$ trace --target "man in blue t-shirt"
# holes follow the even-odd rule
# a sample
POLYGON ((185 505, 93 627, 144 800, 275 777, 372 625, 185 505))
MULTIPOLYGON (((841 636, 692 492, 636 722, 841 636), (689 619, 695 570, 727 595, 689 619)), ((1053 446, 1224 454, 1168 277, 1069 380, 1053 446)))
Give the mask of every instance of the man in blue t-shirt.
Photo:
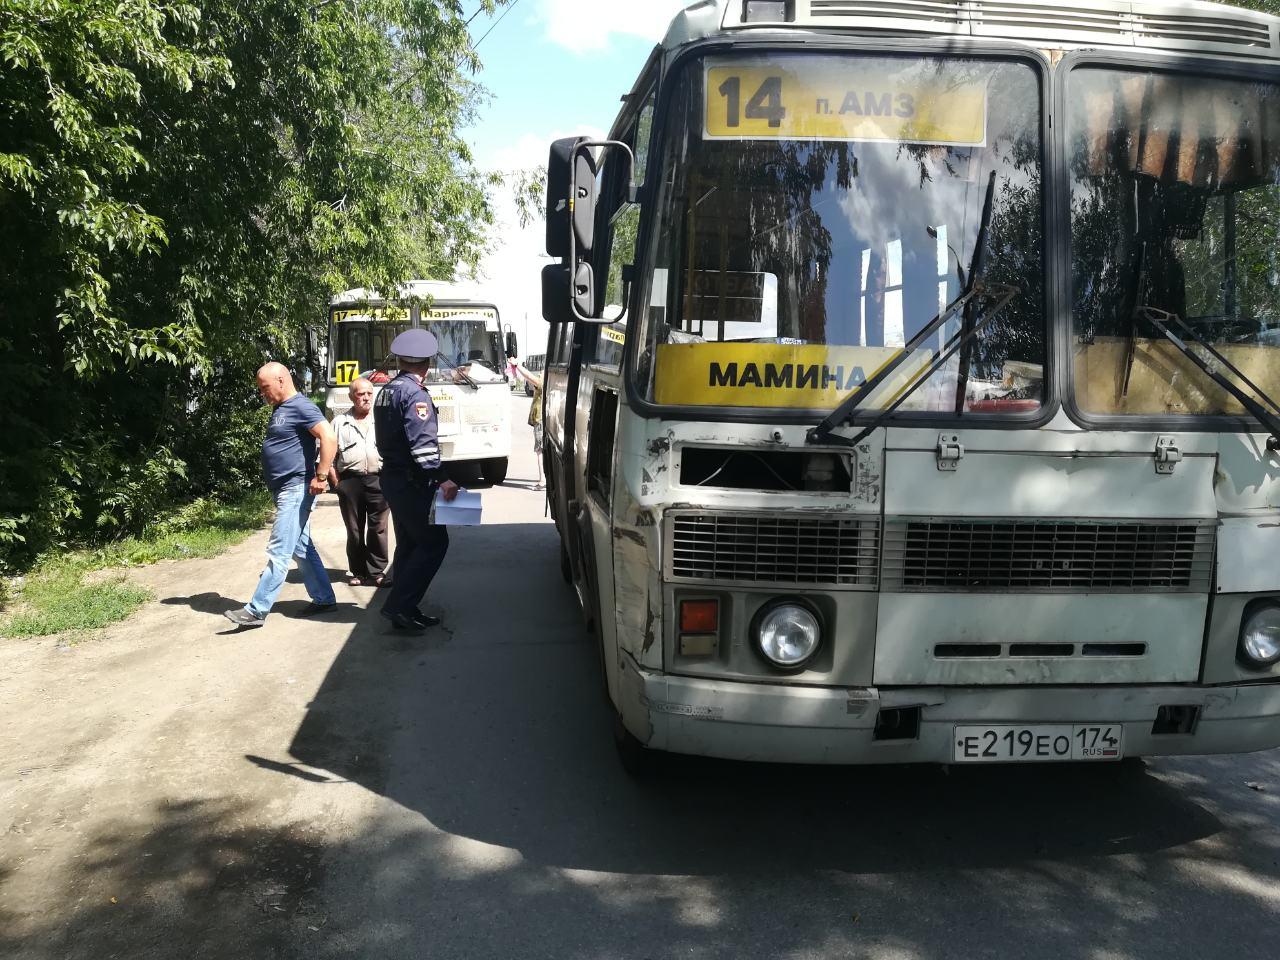
POLYGON ((325 567, 311 539, 309 524, 314 497, 322 493, 337 449, 332 429, 317 406, 296 391, 291 375, 283 365, 274 362, 264 365, 257 373, 258 391, 273 408, 262 449, 263 477, 275 500, 276 514, 267 548, 267 563, 251 600, 245 607, 225 612, 225 617, 242 628, 262 626, 284 583, 291 557, 296 557, 311 602, 301 613, 306 616, 334 609, 336 601, 325 567), (319 444, 319 462, 317 466, 317 440, 319 444))

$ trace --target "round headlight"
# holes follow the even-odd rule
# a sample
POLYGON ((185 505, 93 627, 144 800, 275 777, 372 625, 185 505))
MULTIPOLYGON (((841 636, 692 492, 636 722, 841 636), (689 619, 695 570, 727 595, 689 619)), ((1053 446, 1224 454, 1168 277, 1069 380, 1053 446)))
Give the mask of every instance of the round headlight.
POLYGON ((1242 627, 1239 644, 1240 659, 1247 665, 1260 668, 1269 667, 1280 661, 1280 607, 1268 605, 1260 608, 1247 617, 1242 627))
POLYGON ((786 669, 797 669, 812 658, 819 648, 821 640, 821 628, 817 617, 808 607, 793 603, 779 603, 763 611, 758 618, 755 631, 755 638, 759 650, 764 657, 776 666, 786 669))

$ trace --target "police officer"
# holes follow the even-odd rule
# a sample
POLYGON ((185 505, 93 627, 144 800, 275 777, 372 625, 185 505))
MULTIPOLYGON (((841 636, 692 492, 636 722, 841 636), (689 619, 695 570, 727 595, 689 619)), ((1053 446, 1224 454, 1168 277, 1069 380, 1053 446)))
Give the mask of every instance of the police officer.
POLYGON ((376 444, 382 460, 382 491, 391 512, 396 539, 393 584, 381 611, 398 631, 419 632, 440 622, 438 618, 424 615, 418 606, 445 556, 449 541, 446 527, 430 523, 430 512, 436 491, 448 502, 455 498, 459 489, 447 476, 439 455, 437 411, 422 381, 439 349, 436 337, 427 330, 413 329, 400 334, 393 342, 390 351, 399 358, 400 372, 378 395, 374 408, 376 444))

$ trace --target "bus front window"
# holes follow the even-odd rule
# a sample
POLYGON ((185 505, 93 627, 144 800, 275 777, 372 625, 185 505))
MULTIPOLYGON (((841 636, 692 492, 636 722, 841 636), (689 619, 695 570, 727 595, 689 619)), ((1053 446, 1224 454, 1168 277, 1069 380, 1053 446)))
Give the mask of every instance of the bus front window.
POLYGON ((343 386, 358 376, 380 371, 388 372, 393 377, 399 365, 390 351, 390 345, 399 334, 411 328, 407 318, 399 323, 356 317, 334 321, 333 326, 333 339, 331 381, 343 386))
POLYGON ((1269 83, 1148 71, 1081 68, 1070 73, 1068 133, 1071 197, 1075 401, 1082 413, 1098 416, 1241 415, 1242 405, 1210 379, 1143 317, 1144 307, 1173 313, 1271 397, 1280 395, 1280 87, 1269 83))
POLYGON ((451 382, 464 373, 475 382, 494 382, 505 379, 504 362, 500 354, 500 339, 497 334, 489 330, 485 319, 428 319, 424 325, 438 338, 440 354, 427 377, 430 382, 451 382))
MULTIPOLYGON (((650 261, 653 265, 637 373, 650 399, 659 404, 829 410, 961 294, 971 271, 987 186, 994 171, 996 181, 984 280, 1017 286, 1017 297, 981 332, 970 351, 956 356, 908 400, 904 410, 957 412, 957 381, 964 366, 960 405, 967 412, 1031 413, 1044 401, 1045 333, 1043 270, 1040 80, 1034 68, 1018 62, 853 55, 778 54, 766 60, 743 56, 710 58, 685 70, 674 93, 650 261)), ((934 350, 955 335, 960 317, 937 332, 934 350)))

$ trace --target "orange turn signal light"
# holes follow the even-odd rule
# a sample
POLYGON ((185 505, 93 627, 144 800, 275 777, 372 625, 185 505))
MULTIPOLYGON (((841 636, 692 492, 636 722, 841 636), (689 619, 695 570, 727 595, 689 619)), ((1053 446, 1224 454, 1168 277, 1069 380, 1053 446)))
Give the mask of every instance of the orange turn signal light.
POLYGON ((681 633, 709 634, 718 632, 718 622, 719 600, 686 600, 680 602, 680 629, 681 633))

